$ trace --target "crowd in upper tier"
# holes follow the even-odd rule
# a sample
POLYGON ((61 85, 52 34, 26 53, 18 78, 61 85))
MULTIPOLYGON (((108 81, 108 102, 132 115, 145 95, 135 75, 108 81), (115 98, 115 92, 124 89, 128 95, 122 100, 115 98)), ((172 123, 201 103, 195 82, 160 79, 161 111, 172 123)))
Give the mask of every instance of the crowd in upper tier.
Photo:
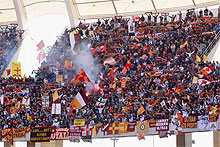
POLYGON ((3 71, 5 67, 8 63, 9 62, 11 57, 11 53, 13 49, 17 50, 18 46, 18 42, 21 42, 22 40, 22 35, 24 31, 20 30, 18 30, 18 25, 16 24, 11 24, 9 25, 0 25, 0 71, 3 71))
MULTIPOLYGON (((206 9, 197 13, 192 9, 187 11, 184 19, 181 12, 176 15, 147 13, 139 17, 126 18, 122 17, 107 18, 100 20, 93 24, 81 23, 76 28, 68 29, 62 34, 49 51, 45 61, 41 65, 34 78, 30 77, 25 79, 25 83, 22 79, 9 78, 0 80, 3 96, 2 107, 0 107, 0 128, 27 126, 45 126, 68 127, 76 118, 86 118, 86 124, 108 123, 120 121, 120 122, 156 119, 169 118, 177 112, 182 114, 184 117, 191 116, 198 116, 216 113, 215 111, 220 105, 220 88, 219 84, 220 76, 220 63, 206 61, 206 57, 203 53, 218 32, 218 18, 214 17, 211 11, 206 9), (88 51, 91 54, 98 68, 96 79, 92 78, 91 81, 95 86, 92 90, 88 90, 89 83, 81 82, 75 84, 70 81, 76 76, 81 68, 75 59, 82 52, 88 51), (70 104, 74 97, 82 89, 88 97, 89 103, 81 109, 74 109, 70 111, 70 104), (61 103, 61 115, 52 115, 51 111, 52 95, 57 89, 61 103), (75 54, 70 47, 70 32, 79 36, 79 50, 75 54), (42 95, 49 95, 50 101, 50 108, 42 108, 42 95), (57 74, 62 74, 64 79, 64 83, 55 83, 57 74), (111 57, 115 63, 106 64, 102 64, 111 57), (92 49, 98 47, 104 49, 92 54, 92 49), (101 99, 106 102, 103 107, 96 103, 101 99), (73 61, 71 66, 65 66, 65 61, 73 61), (205 73, 202 69, 210 69, 205 73), (139 110, 143 105, 144 111, 139 110), (102 75, 99 79, 98 72, 102 75), (85 45, 90 49, 84 49, 85 45)), ((89 71, 84 69, 89 76, 89 71)))

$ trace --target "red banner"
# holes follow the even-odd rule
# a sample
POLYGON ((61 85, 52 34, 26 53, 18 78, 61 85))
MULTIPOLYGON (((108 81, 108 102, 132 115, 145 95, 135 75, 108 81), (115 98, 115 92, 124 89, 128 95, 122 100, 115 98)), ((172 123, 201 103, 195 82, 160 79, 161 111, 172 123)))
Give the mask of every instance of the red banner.
POLYGON ((69 128, 57 128, 55 132, 53 133, 51 133, 51 140, 68 140, 69 138, 69 128))
POLYGON ((69 131, 69 137, 76 136, 82 136, 82 130, 80 126, 75 126, 71 125, 69 131))
POLYGON ((169 119, 159 119, 158 121, 157 119, 156 126, 156 131, 168 131, 169 129, 169 119))

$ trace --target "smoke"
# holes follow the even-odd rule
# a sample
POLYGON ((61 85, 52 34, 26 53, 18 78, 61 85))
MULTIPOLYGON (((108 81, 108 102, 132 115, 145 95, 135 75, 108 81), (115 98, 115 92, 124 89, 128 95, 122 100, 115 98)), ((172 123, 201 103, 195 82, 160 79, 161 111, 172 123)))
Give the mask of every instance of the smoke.
POLYGON ((88 83, 86 87, 87 87, 86 91, 90 91, 97 82, 98 73, 100 72, 100 67, 93 56, 89 47, 88 49, 88 43, 86 41, 82 41, 80 44, 80 51, 78 53, 73 56, 73 62, 74 66, 76 66, 77 70, 76 68, 77 74, 82 68, 85 71, 91 82, 92 83, 88 83))

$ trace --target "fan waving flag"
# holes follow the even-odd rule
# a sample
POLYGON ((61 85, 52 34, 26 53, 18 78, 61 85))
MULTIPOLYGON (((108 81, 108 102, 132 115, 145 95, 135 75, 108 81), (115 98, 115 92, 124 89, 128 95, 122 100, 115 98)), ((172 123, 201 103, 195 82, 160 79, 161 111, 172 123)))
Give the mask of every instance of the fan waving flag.
POLYGON ((87 97, 84 92, 80 91, 81 92, 78 92, 73 101, 74 105, 75 105, 76 109, 81 109, 81 108, 89 103, 89 101, 87 97))
POLYGON ((94 48, 90 51, 92 51, 92 54, 98 53, 104 51, 106 51, 106 45, 102 45, 104 46, 99 46, 94 48))
POLYGON ((74 52, 78 52, 79 48, 80 35, 79 34, 75 29, 74 31, 73 31, 69 34, 69 38, 71 46, 71 48, 74 52))
POLYGON ((211 73, 214 69, 214 67, 213 66, 209 66, 207 67, 206 67, 200 70, 205 76, 206 76, 211 73))
POLYGON ((76 84, 81 81, 83 81, 92 82, 90 80, 83 69, 82 68, 75 78, 70 81, 73 82, 75 84, 76 84))
POLYGON ((185 47, 188 43, 188 38, 180 45, 180 49, 181 48, 185 47))
POLYGON ((104 61, 104 65, 108 64, 113 65, 117 63, 113 57, 111 57, 109 58, 104 61))
POLYGON ((131 60, 128 60, 123 70, 122 71, 123 75, 127 75, 126 74, 128 68, 132 68, 133 67, 130 61, 131 60))
POLYGON ((211 82, 205 79, 198 79, 198 82, 199 86, 203 86, 211 84, 209 83, 211 82))

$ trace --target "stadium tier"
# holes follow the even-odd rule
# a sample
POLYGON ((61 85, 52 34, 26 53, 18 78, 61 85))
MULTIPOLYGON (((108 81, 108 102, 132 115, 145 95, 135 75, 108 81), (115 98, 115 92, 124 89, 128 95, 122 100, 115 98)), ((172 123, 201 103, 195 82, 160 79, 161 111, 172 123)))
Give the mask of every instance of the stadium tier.
MULTIPOLYGON (((70 140, 76 142, 82 137, 86 142, 94 138, 129 136, 138 136, 139 139, 143 139, 145 135, 158 135, 163 138, 169 135, 177 135, 188 132, 205 131, 217 131, 219 127, 220 101, 220 63, 216 61, 207 61, 208 54, 207 49, 212 41, 219 33, 220 11, 216 17, 207 8, 203 11, 195 12, 194 9, 187 10, 185 18, 181 13, 170 15, 166 13, 147 13, 141 16, 125 17, 118 16, 111 18, 103 18, 94 23, 88 23, 80 22, 77 27, 65 30, 46 54, 43 47, 39 46, 40 53, 38 57, 41 67, 33 72, 35 77, 24 77, 18 72, 20 65, 13 62, 12 77, 0 79, 1 90, 0 127, 2 131, 2 138, 10 142, 21 140, 36 142, 55 140, 70 140)), ((2 51, 10 52, 19 40, 14 28, 9 29, 9 33, 1 32, 3 43, 1 43, 2 51)), ((1 62, 5 61, 3 57, 1 62)))
POLYGON ((18 25, 16 24, 12 24, 8 25, 0 25, 0 65, 1 63, 0 70, 0 75, 2 75, 2 74, 8 65, 8 64, 13 56, 17 50, 19 46, 22 41, 22 36, 24 32, 23 30, 18 30, 18 25))

